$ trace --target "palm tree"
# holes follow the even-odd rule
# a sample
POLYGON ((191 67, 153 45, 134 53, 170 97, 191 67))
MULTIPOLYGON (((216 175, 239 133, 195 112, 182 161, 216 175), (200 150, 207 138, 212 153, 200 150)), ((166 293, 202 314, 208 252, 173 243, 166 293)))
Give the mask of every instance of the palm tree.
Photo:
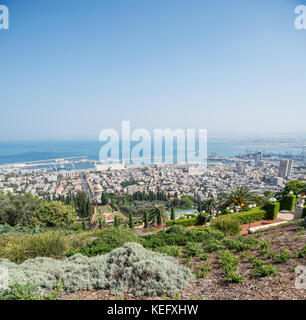
POLYGON ((218 205, 216 199, 212 197, 209 198, 204 201, 203 209, 204 207, 205 212, 209 213, 210 212, 211 212, 216 209, 218 205))
POLYGON ((164 221, 168 219, 168 215, 162 207, 158 206, 154 206, 150 212, 149 217, 149 221, 153 223, 151 224, 159 224, 159 225, 163 223, 164 221))
POLYGON ((245 207, 249 204, 254 200, 254 196, 249 190, 249 189, 243 186, 239 187, 236 187, 228 196, 224 204, 224 205, 228 207, 231 206, 241 207, 241 208, 245 207))

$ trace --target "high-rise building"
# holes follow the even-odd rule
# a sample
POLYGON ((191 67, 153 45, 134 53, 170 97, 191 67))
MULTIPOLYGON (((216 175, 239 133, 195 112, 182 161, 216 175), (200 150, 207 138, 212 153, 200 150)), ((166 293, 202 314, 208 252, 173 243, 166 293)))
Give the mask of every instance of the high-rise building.
POLYGON ((283 178, 279 177, 272 177, 271 180, 271 184, 275 186, 281 186, 283 183, 283 178))
POLYGON ((244 170, 244 165, 237 163, 236 166, 237 172, 240 176, 241 175, 245 173, 244 170))
POLYGON ((294 160, 289 160, 288 169, 288 176, 286 177, 290 177, 292 173, 293 168, 294 160))
POLYGON ((262 152, 257 152, 255 155, 255 167, 258 167, 260 162, 261 161, 263 160, 263 156, 262 152))
POLYGON ((292 160, 280 160, 279 171, 278 176, 286 179, 290 177, 291 175, 294 161, 292 160))

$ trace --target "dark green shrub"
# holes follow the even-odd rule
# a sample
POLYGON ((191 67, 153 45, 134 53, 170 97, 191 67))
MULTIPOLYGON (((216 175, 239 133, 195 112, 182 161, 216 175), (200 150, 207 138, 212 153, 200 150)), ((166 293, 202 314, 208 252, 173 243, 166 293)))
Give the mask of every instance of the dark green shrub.
POLYGON ((186 227, 190 226, 194 226, 197 225, 197 217, 192 217, 194 218, 190 218, 184 219, 185 218, 180 218, 176 220, 170 220, 166 221, 166 225, 168 226, 177 225, 182 225, 186 227))
POLYGON ((7 223, 3 224, 0 224, 0 235, 4 235, 23 234, 32 234, 44 232, 45 228, 41 227, 34 227, 36 228, 30 227, 21 226, 18 224, 13 227, 8 224, 7 223))
POLYGON ((62 289, 62 283, 60 280, 57 287, 51 292, 45 295, 44 296, 38 293, 37 292, 38 287, 39 286, 30 284, 31 283, 21 284, 17 283, 9 285, 9 288, 0 293, 0 300, 24 300, 22 301, 29 300, 57 300, 62 289))
POLYGON ((300 226, 298 228, 297 231, 302 231, 303 232, 306 228, 306 217, 304 217, 304 220, 300 221, 298 225, 300 226))
POLYGON ((166 232, 164 231, 159 232, 155 234, 141 237, 140 236, 138 242, 139 242, 146 248, 152 249, 168 245, 173 246, 173 245, 180 246, 186 245, 188 241, 189 243, 193 239, 186 234, 173 232, 167 233, 168 229, 166 232))
POLYGON ((183 252, 181 248, 177 246, 165 246, 161 247, 158 247, 153 250, 155 251, 166 254, 167 255, 177 257, 181 256, 183 252))
POLYGON ((149 228, 149 219, 147 211, 144 215, 143 220, 144 224, 144 228, 147 229, 149 228))
POLYGON ((202 233, 203 241, 205 241, 210 239, 214 239, 219 240, 223 239, 225 235, 224 234, 222 231, 209 227, 207 227, 203 229, 202 233))
POLYGON ((167 230, 164 232, 171 234, 187 234, 185 233, 189 230, 187 228, 182 225, 174 225, 167 230))
POLYGON ((225 278, 226 281, 230 283, 241 283, 243 280, 243 276, 240 275, 236 272, 229 272, 225 278))
POLYGON ((38 287, 29 283, 28 283, 24 285, 16 283, 9 286, 9 288, 3 292, 0 296, 0 300, 42 300, 41 296, 40 295, 36 293, 37 288, 38 287))
POLYGON ((251 236, 245 235, 239 235, 237 238, 237 240, 244 242, 243 243, 251 245, 251 249, 252 248, 256 245, 258 244, 259 240, 251 236))
POLYGON ((170 220, 176 220, 175 217, 175 210, 173 206, 171 208, 171 213, 170 220))
POLYGON ((298 251, 298 255, 297 253, 298 258, 304 258, 306 255, 306 244, 302 249, 298 251))
POLYGON ((192 216, 186 219, 185 218, 181 218, 174 220, 168 220, 166 223, 167 226, 178 225, 182 225, 186 227, 190 226, 203 225, 205 222, 205 218, 206 216, 208 221, 208 214, 204 214, 202 213, 197 216, 192 215, 192 216))
POLYGON ((306 206, 304 206, 302 214, 302 218, 306 218, 306 206))
POLYGON ((280 210, 284 210, 293 211, 295 210, 296 196, 297 195, 291 194, 293 195, 288 194, 283 197, 280 202, 280 210))
POLYGON ((208 259, 210 255, 207 253, 202 253, 200 256, 200 260, 204 261, 208 259))
POLYGON ((266 250, 266 254, 267 258, 272 259, 274 259, 276 254, 274 251, 269 250, 265 249, 266 250))
POLYGON ((270 251, 268 249, 264 248, 263 249, 259 249, 259 251, 258 251, 260 255, 265 255, 270 251))
POLYGON ((129 215, 129 226, 132 230, 134 227, 134 223, 133 218, 131 212, 129 215))
POLYGON ((247 211, 238 213, 233 213, 228 215, 224 215, 221 217, 229 217, 229 216, 238 220, 239 222, 239 224, 246 224, 258 221, 263 220, 266 218, 266 211, 261 208, 257 207, 259 208, 254 208, 247 211))
POLYGON ((260 248, 263 249, 268 249, 272 245, 270 241, 266 240, 261 240, 259 243, 260 248))
POLYGON ((81 248, 79 252, 87 256, 93 256, 107 253, 111 251, 116 248, 120 247, 128 242, 139 242, 137 236, 127 230, 123 230, 119 228, 114 228, 105 230, 102 234, 87 247, 81 248))
POLYGON ((200 244, 199 244, 195 242, 188 242, 185 247, 184 250, 184 254, 187 256, 197 256, 197 257, 201 255, 203 250, 200 244))
POLYGON ((212 221, 210 225, 211 227, 221 231, 226 235, 235 235, 239 234, 240 230, 240 225, 238 220, 229 216, 220 216, 212 221))
POLYGON ((198 279, 202 278, 206 278, 208 272, 209 273, 212 269, 213 268, 209 265, 205 264, 206 265, 203 265, 199 267, 197 272, 196 274, 196 278, 198 279))
POLYGON ((212 239, 207 239, 203 244, 203 250, 210 253, 211 252, 217 251, 223 249, 224 247, 220 240, 212 239))
POLYGON ((240 240, 228 239, 223 239, 223 241, 222 241, 226 248, 229 249, 233 250, 242 251, 250 250, 253 246, 251 243, 246 243, 240 240))
POLYGON ((242 282, 243 278, 242 276, 237 273, 238 264, 239 262, 239 258, 235 257, 230 251, 226 250, 220 254, 220 263, 226 275, 225 280, 228 282, 234 283, 238 283, 242 282))
POLYGON ((224 250, 226 251, 222 251, 220 255, 220 263, 223 267, 223 270, 227 273, 232 272, 236 272, 239 260, 239 259, 232 254, 229 250, 224 250))
POLYGON ((183 264, 189 267, 191 267, 190 264, 191 260, 192 262, 192 257, 185 257, 183 261, 183 264))
POLYGON ((37 226, 48 227, 66 227, 71 225, 75 222, 76 218, 76 210, 71 206, 65 205, 59 201, 53 201, 49 202, 45 201, 42 201, 37 209, 33 213, 31 219, 31 225, 37 226))
POLYGON ((252 266, 253 272, 253 276, 261 276, 263 277, 272 275, 275 276, 278 270, 271 264, 266 264, 262 261, 259 260, 255 258, 252 266))
POLYGON ((98 220, 99 224, 99 229, 102 229, 102 219, 100 219, 98 220))
POLYGON ((266 216, 265 218, 269 220, 275 220, 277 217, 278 213, 280 209, 280 203, 278 202, 272 203, 274 202, 268 202, 263 208, 266 212, 266 216))
POLYGON ((288 261, 291 257, 290 251, 289 250, 284 248, 285 249, 282 249, 280 253, 276 254, 274 257, 275 260, 281 263, 288 261))
POLYGON ((205 214, 201 213, 197 216, 197 220, 196 224, 198 225, 202 225, 206 223, 207 221, 208 223, 208 214, 205 214))

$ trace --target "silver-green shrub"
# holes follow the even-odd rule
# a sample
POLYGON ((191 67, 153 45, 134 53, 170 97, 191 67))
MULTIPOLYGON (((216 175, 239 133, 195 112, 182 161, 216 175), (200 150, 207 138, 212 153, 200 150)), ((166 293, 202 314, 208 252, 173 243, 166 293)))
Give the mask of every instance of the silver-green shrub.
POLYGON ((158 296, 164 294, 168 296, 173 296, 178 292, 187 286, 190 281, 194 279, 190 269, 179 265, 177 261, 173 258, 162 254, 144 249, 143 246, 137 243, 128 243, 121 247, 116 249, 107 254, 89 258, 80 254, 59 260, 48 258, 35 258, 18 265, 6 259, 0 259, 0 265, 8 267, 9 271, 9 284, 19 283, 21 284, 30 283, 38 286, 41 292, 49 291, 55 288, 61 278, 63 286, 63 290, 67 292, 74 292, 79 290, 102 289, 109 289, 112 294, 119 295, 126 293, 131 293, 137 296, 142 295, 158 296))

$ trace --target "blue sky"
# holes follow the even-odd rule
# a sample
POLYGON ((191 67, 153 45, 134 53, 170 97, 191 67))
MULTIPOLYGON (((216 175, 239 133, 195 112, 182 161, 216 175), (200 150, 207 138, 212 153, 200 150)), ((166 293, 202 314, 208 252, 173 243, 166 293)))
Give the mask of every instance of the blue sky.
POLYGON ((0 4, 6 4, 10 11, 10 30, 0 30, 0 105, 1 111, 0 140, 37 139, 98 139, 99 130, 110 128, 120 129, 122 120, 131 120, 133 128, 206 128, 211 132, 227 133, 235 131, 239 134, 306 131, 306 100, 305 96, 306 78, 306 30, 295 30, 294 25, 294 8, 299 4, 306 5, 306 1, 292 0, 124 0, 26 0, 0 0, 0 4))

